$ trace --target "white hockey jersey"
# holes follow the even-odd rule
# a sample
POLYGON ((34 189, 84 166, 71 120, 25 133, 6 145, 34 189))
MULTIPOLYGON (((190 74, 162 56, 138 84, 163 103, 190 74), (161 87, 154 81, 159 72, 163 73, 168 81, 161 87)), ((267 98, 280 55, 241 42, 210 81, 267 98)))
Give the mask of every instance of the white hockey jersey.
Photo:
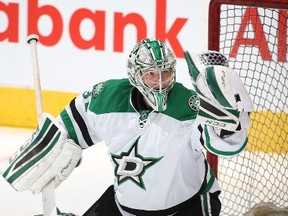
POLYGON ((121 205, 131 209, 150 210, 161 210, 174 207, 190 199, 196 194, 209 191, 213 192, 220 189, 216 181, 215 177, 206 160, 203 152, 204 148, 218 155, 227 156, 232 156, 242 151, 247 143, 246 132, 248 117, 244 118, 246 126, 242 126, 242 130, 225 139, 221 139, 214 133, 213 129, 196 123, 195 119, 197 115, 199 100, 195 92, 186 88, 181 84, 175 83, 169 95, 167 102, 167 109, 162 113, 149 110, 143 108, 141 94, 129 82, 127 78, 118 80, 111 80, 97 84, 92 89, 75 98, 59 115, 59 120, 68 132, 70 137, 84 149, 103 140, 107 144, 112 163, 114 168, 115 180, 114 186, 117 199, 121 205))

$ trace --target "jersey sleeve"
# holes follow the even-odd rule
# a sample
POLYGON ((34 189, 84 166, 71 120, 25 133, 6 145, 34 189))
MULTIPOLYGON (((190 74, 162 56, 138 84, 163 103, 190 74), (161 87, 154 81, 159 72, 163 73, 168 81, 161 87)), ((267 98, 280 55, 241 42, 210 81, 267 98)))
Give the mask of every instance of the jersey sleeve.
POLYGON ((97 134, 96 130, 92 128, 93 124, 90 117, 89 119, 89 112, 88 108, 92 98, 92 91, 85 91, 83 94, 79 95, 72 100, 64 109, 57 118, 61 125, 67 130, 69 138, 79 145, 83 148, 86 148, 92 145, 101 141, 97 134))
POLYGON ((240 118, 241 126, 241 130, 235 132, 229 136, 224 138, 219 137, 211 126, 199 124, 194 126, 192 143, 194 142, 193 146, 197 146, 194 144, 198 142, 198 146, 205 147, 205 149, 214 154, 221 157, 232 157, 237 155, 241 153, 246 147, 248 143, 247 130, 250 125, 250 120, 247 112, 244 112, 240 118))

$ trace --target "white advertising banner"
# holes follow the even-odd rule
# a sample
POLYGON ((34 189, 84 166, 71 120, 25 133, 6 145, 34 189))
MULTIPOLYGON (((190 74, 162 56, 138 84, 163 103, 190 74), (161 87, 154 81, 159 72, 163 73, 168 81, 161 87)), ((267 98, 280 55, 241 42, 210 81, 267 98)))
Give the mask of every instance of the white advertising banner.
POLYGON ((138 40, 147 37, 157 37, 167 43, 177 56, 177 80, 187 86, 191 87, 188 71, 183 55, 183 51, 199 52, 207 49, 207 33, 208 7, 209 1, 183 0, 179 1, 173 0, 101 0, 71 0, 67 1, 37 0, 22 1, 18 0, 0 1, 0 86, 24 87, 33 87, 32 70, 30 52, 26 39, 29 34, 38 34, 40 39, 38 46, 38 58, 41 76, 42 89, 72 92, 81 92, 98 82, 108 79, 126 77, 126 60, 132 48, 138 40))

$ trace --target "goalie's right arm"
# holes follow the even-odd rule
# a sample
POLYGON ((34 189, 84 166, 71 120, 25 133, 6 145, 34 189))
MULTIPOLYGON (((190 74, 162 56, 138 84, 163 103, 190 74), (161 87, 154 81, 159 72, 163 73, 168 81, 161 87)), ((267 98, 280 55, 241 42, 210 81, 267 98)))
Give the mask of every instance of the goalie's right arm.
POLYGON ((73 140, 67 139, 67 133, 61 125, 49 114, 46 113, 42 115, 42 120, 38 127, 31 137, 4 165, 1 169, 0 172, 7 181, 10 184, 18 191, 29 190, 35 192, 40 192, 47 183, 53 179, 55 180, 55 187, 59 186, 61 182, 67 178, 76 166, 80 159, 81 158, 82 150, 73 140))

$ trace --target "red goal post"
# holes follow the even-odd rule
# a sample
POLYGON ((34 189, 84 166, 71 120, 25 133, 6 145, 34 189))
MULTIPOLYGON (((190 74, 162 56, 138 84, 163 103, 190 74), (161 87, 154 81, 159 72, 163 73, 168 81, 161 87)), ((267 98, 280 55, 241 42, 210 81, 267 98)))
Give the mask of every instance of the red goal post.
POLYGON ((255 106, 255 111, 251 115, 251 128, 248 133, 248 143, 247 150, 234 158, 230 159, 219 158, 213 154, 207 153, 207 158, 217 177, 222 187, 223 215, 242 215, 257 204, 273 203, 280 208, 288 207, 288 80, 288 56, 287 52, 288 36, 288 0, 211 0, 209 5, 208 26, 208 49, 220 51, 230 60, 229 65, 239 74, 252 98, 255 106))

